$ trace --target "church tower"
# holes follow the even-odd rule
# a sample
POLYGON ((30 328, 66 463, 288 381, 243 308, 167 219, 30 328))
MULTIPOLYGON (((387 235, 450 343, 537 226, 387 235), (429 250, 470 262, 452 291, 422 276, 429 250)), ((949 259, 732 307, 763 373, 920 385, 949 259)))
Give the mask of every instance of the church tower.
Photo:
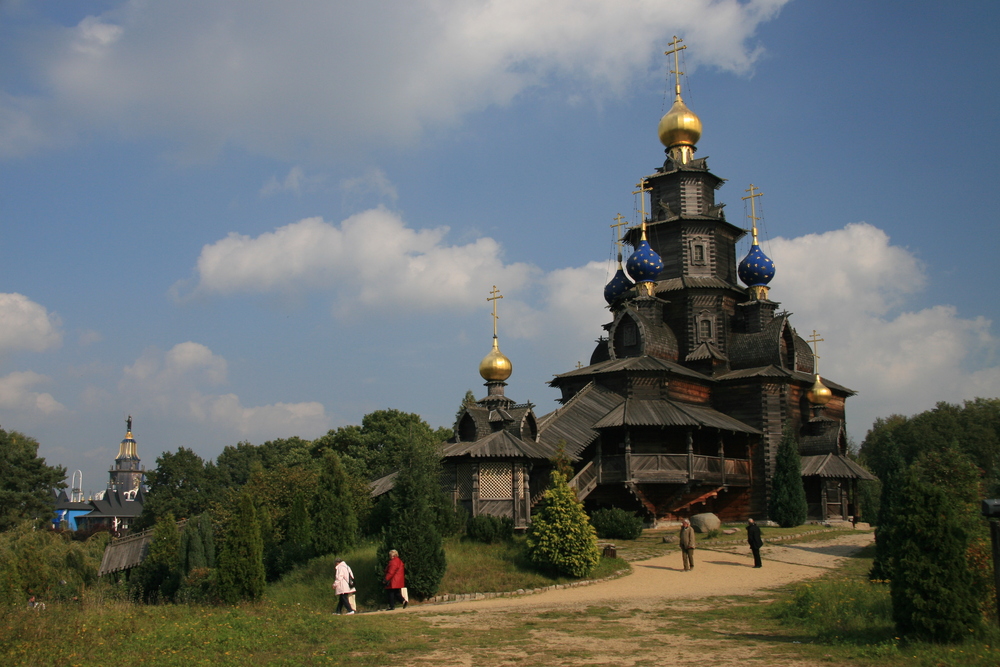
POLYGON ((136 442, 132 433, 132 419, 130 414, 126 420, 127 428, 125 438, 121 441, 118 454, 115 459, 114 467, 109 471, 110 476, 109 485, 110 490, 125 492, 133 491, 139 488, 143 480, 144 471, 137 453, 136 442))

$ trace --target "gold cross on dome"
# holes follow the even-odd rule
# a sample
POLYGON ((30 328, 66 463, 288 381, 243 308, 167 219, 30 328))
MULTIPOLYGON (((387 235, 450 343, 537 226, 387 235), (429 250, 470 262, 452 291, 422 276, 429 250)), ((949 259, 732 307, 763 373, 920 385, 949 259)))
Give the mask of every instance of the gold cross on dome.
POLYGON ((763 195, 752 183, 746 191, 752 194, 742 198, 743 201, 749 199, 751 204, 751 213, 749 216, 752 221, 752 241, 753 245, 758 245, 757 231, 757 227, 756 223, 759 218, 755 215, 755 198, 763 195))
POLYGON ((678 56, 680 51, 686 49, 687 45, 681 46, 678 45, 684 40, 674 35, 673 40, 668 45, 674 48, 664 52, 665 56, 674 55, 674 69, 669 72, 675 74, 675 95, 679 98, 681 94, 681 90, 679 82, 679 76, 684 74, 684 72, 679 71, 679 65, 678 56))
POLYGON ((576 367, 578 369, 584 368, 582 362, 578 361, 576 367))
POLYGON ((816 330, 813 330, 812 334, 810 338, 807 342, 812 343, 814 350, 813 355, 815 360, 815 365, 814 372, 818 375, 818 360, 821 358, 818 354, 818 342, 823 342, 824 338, 820 338, 816 330))
POLYGON ((652 188, 646 186, 647 182, 645 178, 635 185, 639 189, 631 194, 636 195, 640 195, 641 227, 642 226, 643 235, 645 235, 646 227, 645 196, 645 194, 652 191, 652 188))
POLYGON ((622 248, 622 240, 621 227, 627 224, 624 220, 624 216, 619 213, 613 219, 617 222, 609 227, 616 229, 616 239, 615 243, 618 249, 619 254, 621 254, 622 248))
POLYGON ((488 302, 492 301, 493 334, 495 338, 497 335, 497 321, 498 319, 496 303, 498 299, 502 299, 504 297, 500 294, 496 285, 494 285, 491 292, 490 291, 491 296, 486 298, 488 302))

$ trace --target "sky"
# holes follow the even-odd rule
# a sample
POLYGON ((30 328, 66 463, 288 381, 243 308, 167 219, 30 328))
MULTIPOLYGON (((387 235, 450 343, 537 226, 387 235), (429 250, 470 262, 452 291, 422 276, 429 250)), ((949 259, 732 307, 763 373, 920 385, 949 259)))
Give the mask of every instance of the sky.
POLYGON ((492 344, 490 289, 497 285, 500 348, 514 363, 506 394, 544 414, 558 406, 548 380, 587 361, 609 315, 601 294, 612 273, 614 215, 638 223, 635 183, 663 163, 656 125, 672 101, 667 42, 681 36, 684 100, 704 123, 698 153, 726 183, 716 194, 734 224, 746 224, 742 197, 751 183, 760 189, 761 244, 778 269, 770 290, 802 336, 820 333, 820 374, 859 392, 847 404, 849 433, 859 443, 876 418, 1000 393, 997 181, 1000 4, 991 1, 883 3, 792 0, 409 0, 303 0, 293 3, 223 0, 33 2, 0 0, 0 426, 36 437, 48 463, 82 471, 85 491, 103 490, 129 414, 144 466, 182 445, 211 460, 227 445, 295 436, 311 439, 385 407, 418 413, 433 426, 450 426, 466 390, 485 395, 477 368, 492 344))

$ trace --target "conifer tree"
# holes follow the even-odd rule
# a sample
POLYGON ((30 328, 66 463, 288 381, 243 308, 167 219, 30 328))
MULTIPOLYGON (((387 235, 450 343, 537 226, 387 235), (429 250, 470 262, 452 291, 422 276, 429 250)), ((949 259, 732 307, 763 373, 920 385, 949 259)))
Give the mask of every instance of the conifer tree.
POLYGON ((801 462, 795 437, 790 423, 785 427, 782 439, 779 445, 772 484, 770 511, 770 518, 783 527, 793 527, 803 524, 807 518, 808 508, 801 473, 801 462))
POLYGON ((325 456, 316 494, 313 499, 311 511, 312 535, 312 547, 316 555, 336 554, 354 545, 358 535, 358 521, 355 512, 355 506, 350 495, 352 486, 336 452, 329 451, 325 456))
POLYGON ((146 557, 137 568, 132 580, 132 588, 141 599, 146 602, 171 601, 179 588, 181 575, 180 568, 180 557, 181 537, 173 514, 168 512, 156 522, 146 557))
POLYGON ((195 568, 203 568, 207 567, 207 559, 203 542, 197 523, 193 520, 186 525, 181 535, 180 554, 180 571, 183 576, 195 568))
POLYGON ((880 459, 880 466, 875 471, 881 483, 881 493, 875 533, 875 554, 869 576, 871 580, 888 581, 893 580, 891 550, 893 539, 894 524, 898 511, 897 506, 900 494, 900 490, 905 474, 905 463, 890 435, 880 459))
POLYGON ((249 490, 239 494, 231 526, 224 536, 217 559, 218 573, 218 595, 224 602, 235 603, 241 600, 253 600, 262 596, 265 588, 265 571, 263 561, 263 546, 256 511, 249 490))
POLYGON ((892 577, 890 584, 894 620, 899 633, 934 641, 952 642, 961 640, 980 628, 985 597, 989 591, 988 581, 980 580, 969 558, 970 546, 982 529, 976 506, 980 492, 979 472, 956 447, 941 452, 926 452, 912 464, 901 481, 889 546, 892 577))
POLYGON ((438 517, 434 505, 434 497, 440 493, 440 459, 436 445, 428 441, 412 441, 407 444, 404 460, 409 462, 399 472, 392 492, 390 518, 377 551, 376 563, 377 575, 381 581, 388 559, 388 550, 396 549, 405 565, 406 582, 411 595, 421 599, 434 596, 447 567, 442 538, 437 526, 438 517))
POLYGON ((564 474, 555 469, 551 476, 550 485, 537 512, 532 516, 532 523, 527 534, 527 545, 530 558, 538 566, 577 578, 588 576, 599 563, 600 557, 598 549, 596 532, 564 474))

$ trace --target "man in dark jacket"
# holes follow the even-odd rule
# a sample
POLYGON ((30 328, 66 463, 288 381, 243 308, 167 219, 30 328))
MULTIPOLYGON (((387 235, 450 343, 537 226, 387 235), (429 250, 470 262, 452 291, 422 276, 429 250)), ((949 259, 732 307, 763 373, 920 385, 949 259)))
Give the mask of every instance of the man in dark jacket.
POLYGON ((693 558, 693 554, 695 547, 695 540, 694 531, 688 519, 684 519, 680 533, 680 547, 682 552, 683 562, 683 567, 684 571, 688 571, 693 568, 694 564, 693 558))
POLYGON ((756 524, 753 518, 749 518, 747 528, 748 543, 751 549, 754 559, 754 568, 761 568, 762 564, 760 554, 760 549, 763 544, 760 529, 756 524))

